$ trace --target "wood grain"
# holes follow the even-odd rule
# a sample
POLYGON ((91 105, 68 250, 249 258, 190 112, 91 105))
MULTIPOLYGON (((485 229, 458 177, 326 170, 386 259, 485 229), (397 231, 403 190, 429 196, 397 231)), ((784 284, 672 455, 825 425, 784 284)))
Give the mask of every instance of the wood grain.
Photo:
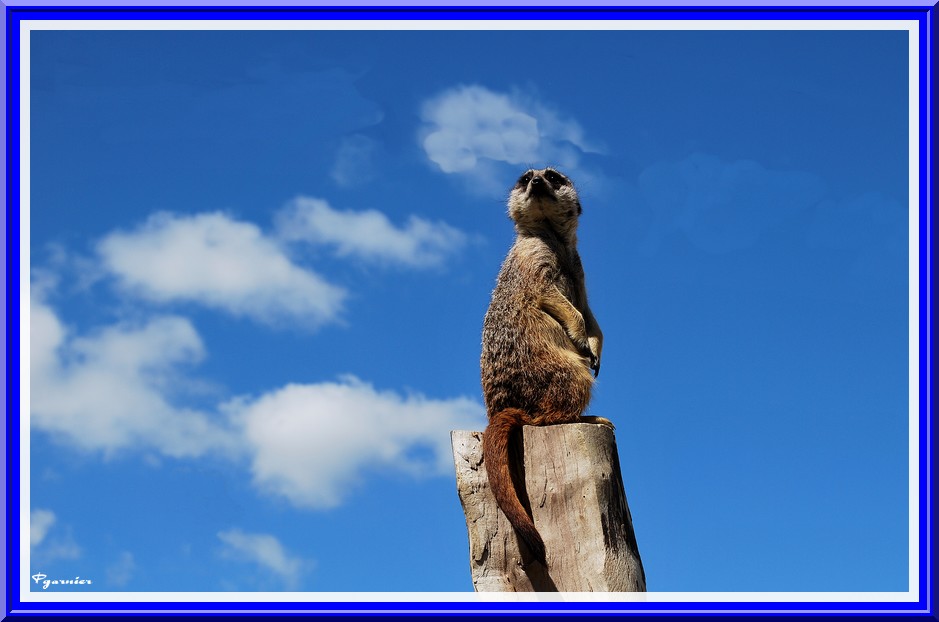
POLYGON ((646 590, 645 578, 623 485, 613 430, 605 426, 586 423, 545 426, 525 426, 512 442, 514 477, 523 505, 530 509, 534 521, 546 544, 548 567, 533 561, 491 495, 481 448, 482 432, 452 431, 451 436, 458 492, 465 514, 469 538, 471 575, 476 591, 532 592, 536 591, 589 592, 603 591, 642 592, 646 590))

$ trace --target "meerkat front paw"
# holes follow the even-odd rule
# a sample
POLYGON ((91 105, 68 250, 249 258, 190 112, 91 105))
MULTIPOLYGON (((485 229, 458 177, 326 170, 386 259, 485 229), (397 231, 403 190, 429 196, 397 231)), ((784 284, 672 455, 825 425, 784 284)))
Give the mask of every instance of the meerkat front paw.
POLYGON ((578 338, 571 335, 571 340, 578 353, 582 356, 589 359, 591 367, 591 369, 596 358, 592 347, 588 338, 578 338))
POLYGON ((590 337, 588 340, 588 345, 590 352, 590 369, 594 370, 595 379, 598 376, 600 367, 601 347, 601 343, 599 339, 595 337, 590 337))
POLYGON ((587 360, 589 369, 594 371, 594 376, 597 376, 599 369, 599 354, 591 340, 584 340, 582 341, 572 340, 577 348, 579 354, 587 360))

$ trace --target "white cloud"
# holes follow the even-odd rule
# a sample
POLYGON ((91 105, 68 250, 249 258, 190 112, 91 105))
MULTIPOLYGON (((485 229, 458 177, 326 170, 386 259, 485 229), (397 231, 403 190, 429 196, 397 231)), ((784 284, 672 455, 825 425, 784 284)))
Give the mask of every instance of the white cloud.
POLYGON ((449 430, 474 428, 485 423, 483 407, 469 398, 435 400, 414 393, 403 397, 391 391, 380 391, 350 375, 337 382, 304 385, 292 384, 254 399, 240 398, 224 407, 240 430, 252 456, 251 468, 255 484, 267 491, 285 496, 296 505, 323 509, 339 504, 367 469, 397 470, 413 474, 449 472, 452 467, 449 437, 449 430), (422 459, 414 453, 423 450, 429 451, 431 457, 422 459))
POLYGON ((268 534, 246 533, 239 529, 234 528, 226 531, 219 532, 217 536, 225 545, 223 556, 254 563, 271 572, 281 579, 289 590, 296 590, 299 585, 301 574, 311 565, 309 561, 290 555, 276 537, 268 534))
POLYGON ((254 485, 266 492, 281 495, 300 507, 326 508, 338 505, 366 472, 379 468, 416 475, 449 473, 451 467, 449 430, 471 428, 485 424, 484 409, 477 401, 467 398, 437 399, 378 390, 354 377, 316 384, 290 384, 256 397, 236 398, 209 412, 177 406, 170 399, 183 369, 204 357, 203 345, 193 326, 185 319, 172 316, 156 317, 141 325, 115 324, 84 336, 72 335, 49 306, 39 299, 35 289, 31 310, 31 426, 77 448, 111 454, 124 450, 155 451, 174 458, 196 457, 212 453, 239 462, 247 456, 254 485))
POLYGON ((434 162, 446 173, 461 173, 474 171, 482 158, 517 165, 531 165, 545 163, 572 168, 576 165, 579 153, 597 150, 585 140, 583 130, 576 121, 563 119, 545 105, 517 94, 509 95, 492 91, 479 85, 468 85, 450 89, 425 102, 422 107, 421 116, 426 125, 422 133, 422 145, 428 158, 434 162))
POLYGON ((42 509, 32 509, 30 515, 30 546, 35 547, 41 543, 56 520, 55 514, 51 511, 42 509))
POLYGON ((127 551, 123 551, 114 562, 109 565, 106 569, 106 576, 109 584, 118 587, 123 587, 130 581, 136 568, 136 564, 133 554, 127 551))
POLYGON ((346 293, 342 288, 329 283, 320 276, 291 262, 274 241, 265 236, 255 224, 238 221, 222 213, 205 213, 189 216, 159 213, 152 216, 136 231, 111 233, 98 244, 98 252, 106 269, 117 276, 123 285, 135 293, 156 302, 193 301, 234 314, 269 323, 287 319, 313 326, 317 326, 336 318, 346 293))
POLYGON ((466 243, 466 236, 456 229, 440 222, 433 223, 412 215, 404 227, 395 227, 383 213, 376 210, 356 211, 335 210, 323 200, 307 197, 298 197, 288 204, 277 216, 277 228, 280 236, 287 241, 300 241, 334 246, 338 255, 345 257, 352 256, 371 261, 395 264, 411 267, 426 267, 440 265, 447 256, 460 249, 466 243))
POLYGON ((232 436, 202 411, 172 406, 166 397, 178 366, 196 362, 204 356, 202 341, 188 320, 173 316, 157 317, 142 325, 112 325, 87 336, 70 335, 51 307, 38 298, 40 291, 35 290, 31 299, 30 328, 30 395, 31 425, 85 450, 100 450, 110 453, 126 448, 153 448, 173 457, 196 456, 215 450, 231 451, 236 445, 232 436))

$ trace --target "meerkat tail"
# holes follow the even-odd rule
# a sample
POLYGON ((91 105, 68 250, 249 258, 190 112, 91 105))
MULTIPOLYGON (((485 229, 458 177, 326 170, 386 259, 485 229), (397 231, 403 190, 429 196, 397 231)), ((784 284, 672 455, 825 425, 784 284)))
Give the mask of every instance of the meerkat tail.
POLYGON ((499 507, 506 516, 516 532, 525 543, 535 559, 546 565, 545 545, 532 520, 524 508, 518 497, 513 484, 509 467, 508 443, 512 430, 521 426, 524 414, 520 409, 507 408, 492 415, 483 436, 483 456, 487 471, 490 487, 499 507))

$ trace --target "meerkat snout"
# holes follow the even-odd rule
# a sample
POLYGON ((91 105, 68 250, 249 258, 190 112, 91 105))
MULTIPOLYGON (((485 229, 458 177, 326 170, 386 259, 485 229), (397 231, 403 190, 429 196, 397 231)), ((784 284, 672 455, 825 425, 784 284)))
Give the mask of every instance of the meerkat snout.
POLYGON ((556 200, 554 193, 547 183, 544 178, 539 175, 534 175, 529 184, 529 194, 533 196, 539 195, 551 198, 556 200))

